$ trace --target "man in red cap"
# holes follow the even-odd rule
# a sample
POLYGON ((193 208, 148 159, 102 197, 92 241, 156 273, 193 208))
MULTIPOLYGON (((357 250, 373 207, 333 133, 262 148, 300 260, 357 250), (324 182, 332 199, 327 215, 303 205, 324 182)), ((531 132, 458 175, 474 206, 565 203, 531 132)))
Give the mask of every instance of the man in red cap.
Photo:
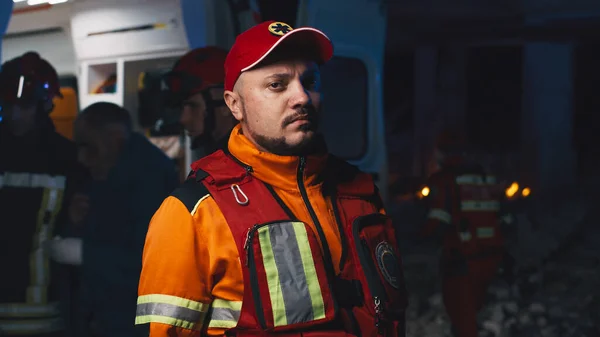
POLYGON ((165 200, 151 221, 145 245, 139 291, 136 324, 149 328, 149 336, 196 336, 200 335, 257 336, 405 336, 404 317, 406 298, 402 266, 392 224, 385 214, 378 192, 370 176, 328 153, 323 138, 318 132, 321 91, 319 65, 328 61, 333 55, 333 45, 324 33, 314 28, 306 27, 294 29, 284 22, 267 21, 253 27, 238 36, 225 61, 225 101, 239 124, 231 132, 227 147, 195 162, 188 180, 165 200))
POLYGON ((228 52, 220 48, 211 46, 192 50, 179 59, 171 71, 165 77, 165 82, 168 87, 168 102, 180 111, 179 121, 192 140, 192 149, 196 153, 194 157, 198 158, 213 152, 218 148, 227 146, 227 138, 232 128, 237 122, 223 101, 224 63, 228 52))
POLYGON ((61 97, 58 76, 54 68, 34 51, 3 63, 0 75, 0 231, 0 266, 2 273, 0 284, 0 336, 56 336, 64 334, 65 324, 59 300, 64 285, 57 278, 59 269, 49 261, 49 255, 44 246, 55 233, 66 234, 67 223, 75 224, 79 220, 68 216, 67 206, 75 189, 86 178, 77 162, 77 152, 74 144, 57 133, 49 114, 52 110, 54 97, 61 97))

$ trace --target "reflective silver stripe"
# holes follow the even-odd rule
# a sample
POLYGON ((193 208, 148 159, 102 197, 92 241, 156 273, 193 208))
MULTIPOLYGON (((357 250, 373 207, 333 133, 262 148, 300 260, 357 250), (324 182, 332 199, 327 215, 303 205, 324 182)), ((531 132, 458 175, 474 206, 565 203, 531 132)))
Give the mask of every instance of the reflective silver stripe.
POLYGON ((467 200, 461 202, 461 210, 466 212, 471 211, 500 211, 500 205, 498 201, 483 201, 467 200))
POLYGON ((61 313, 58 302, 54 302, 47 304, 39 304, 17 303, 4 303, 0 304, 0 317, 29 317, 52 316, 58 315, 61 313))
POLYGON ((66 185, 66 177, 61 175, 53 176, 47 174, 27 173, 20 173, 6 172, 2 175, 0 175, 0 188, 5 187, 28 188, 45 188, 63 190, 66 185))
POLYGON ((208 305, 203 303, 171 295, 157 294, 151 294, 138 297, 135 324, 159 323, 166 324, 191 330, 201 330, 208 305))
POLYGON ((54 332, 62 330, 64 327, 63 322, 61 318, 51 318, 53 319, 20 320, 16 320, 6 321, 0 320, 0 333, 8 335, 14 335, 19 334, 26 335, 44 333, 54 332))
POLYGON ((481 228, 477 228, 476 234, 478 238, 491 238, 495 236, 495 229, 492 227, 479 227, 481 228))
POLYGON ((141 304, 138 304, 137 307, 136 315, 141 316, 153 315, 164 316, 178 319, 183 320, 190 322, 198 322, 202 317, 203 312, 196 311, 192 309, 177 306, 172 304, 162 303, 145 303, 141 304))
POLYGON ((237 325, 240 315, 241 311, 242 303, 241 301, 228 301, 220 299, 215 299, 212 304, 212 307, 210 313, 209 328, 233 328, 237 325))
POLYGON ((281 326, 321 319, 325 317, 325 310, 323 297, 312 254, 308 240, 306 225, 300 222, 286 222, 273 224, 259 228, 258 231, 261 250, 263 257, 263 263, 266 272, 273 314, 274 326, 281 326))
POLYGON ((460 241, 462 242, 466 242, 471 240, 472 238, 472 236, 470 232, 459 232, 460 241))
POLYGON ((429 219, 434 219, 449 224, 451 223, 452 217, 450 213, 442 209, 434 208, 429 211, 428 216, 429 219))
POLYGON ((464 185, 468 184, 475 185, 489 185, 496 184, 496 177, 491 175, 486 176, 470 174, 466 174, 468 175, 464 175, 458 176, 456 178, 456 183, 460 185, 464 185))
POLYGON ((501 221, 508 225, 512 224, 515 220, 512 214, 506 214, 500 217, 501 221))

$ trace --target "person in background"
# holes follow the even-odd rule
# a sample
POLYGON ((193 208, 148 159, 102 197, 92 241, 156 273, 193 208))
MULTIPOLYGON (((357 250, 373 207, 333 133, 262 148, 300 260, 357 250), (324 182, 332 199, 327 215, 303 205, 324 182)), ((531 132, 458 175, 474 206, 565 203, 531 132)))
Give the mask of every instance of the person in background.
POLYGON ((226 147, 229 134, 231 130, 237 123, 223 100, 224 64, 228 51, 216 47, 210 46, 191 50, 178 60, 171 71, 165 75, 164 81, 168 88, 168 102, 180 112, 180 117, 179 121, 192 140, 191 144, 194 160, 198 159, 213 152, 219 148, 226 147))
POLYGON ((46 241, 54 235, 68 230, 69 218, 67 210, 73 191, 85 176, 85 171, 78 165, 75 144, 57 133, 49 115, 53 109, 53 99, 62 97, 57 72, 49 63, 33 51, 3 63, 0 75, 0 231, 0 268, 2 272, 0 279, 0 336, 63 336, 68 310, 67 299, 62 296, 67 294, 63 287, 66 280, 63 269, 50 262, 44 248, 46 241))
MULTIPOLYGON (((85 215, 83 239, 69 238, 55 238, 52 252, 56 259, 63 263, 81 265, 82 305, 84 312, 81 318, 84 324, 81 334, 99 337, 135 336, 133 321, 136 309, 137 286, 141 269, 141 257, 149 221, 162 201, 179 183, 174 165, 165 154, 142 135, 132 131, 132 123, 128 111, 112 103, 100 102, 87 107, 75 122, 75 138, 80 162, 88 168, 93 179, 90 183, 87 197, 81 196, 81 202, 89 207, 85 215)), ((73 208, 85 211, 85 206, 73 208)))
POLYGON ((425 200, 429 207, 426 221, 419 234, 422 238, 435 237, 441 241, 442 249, 440 261, 443 300, 456 337, 478 337, 477 314, 483 305, 488 286, 498 273, 499 267, 505 256, 504 241, 500 216, 500 203, 503 196, 503 190, 494 175, 490 174, 479 164, 470 162, 466 156, 466 143, 464 134, 451 130, 444 130, 438 137, 436 154, 439 170, 429 177, 427 183, 429 192, 425 200))

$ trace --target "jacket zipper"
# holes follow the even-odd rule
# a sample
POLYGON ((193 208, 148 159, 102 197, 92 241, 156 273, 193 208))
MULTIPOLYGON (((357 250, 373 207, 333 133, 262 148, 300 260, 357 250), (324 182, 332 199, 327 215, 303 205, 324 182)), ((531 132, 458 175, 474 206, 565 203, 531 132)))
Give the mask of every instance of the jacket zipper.
POLYGON ((256 313, 260 325, 264 330, 266 327, 266 325, 260 292, 258 283, 258 279, 256 269, 254 258, 254 252, 251 246, 254 235, 259 228, 264 225, 269 225, 267 224, 256 224, 249 229, 247 233, 246 238, 244 245, 244 249, 246 254, 246 259, 245 264, 249 271, 251 290, 253 295, 256 313))
MULTIPOLYGON (((330 282, 334 281, 334 276, 333 262, 326 237, 316 214, 310 202, 304 183, 304 173, 306 165, 306 157, 302 156, 299 159, 299 164, 297 174, 297 183, 303 201, 309 213, 321 241, 324 261, 329 281, 330 282)), ((338 305, 336 300, 334 298, 334 312, 338 313, 338 305)))

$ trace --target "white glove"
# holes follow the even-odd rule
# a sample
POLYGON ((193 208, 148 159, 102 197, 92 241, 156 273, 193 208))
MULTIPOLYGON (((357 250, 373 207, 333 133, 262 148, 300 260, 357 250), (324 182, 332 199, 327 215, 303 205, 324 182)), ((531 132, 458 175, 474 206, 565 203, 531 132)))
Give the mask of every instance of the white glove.
POLYGON ((51 259, 59 263, 65 264, 76 265, 81 265, 82 261, 82 239, 78 238, 65 238, 55 237, 54 239, 48 242, 48 251, 51 259))

